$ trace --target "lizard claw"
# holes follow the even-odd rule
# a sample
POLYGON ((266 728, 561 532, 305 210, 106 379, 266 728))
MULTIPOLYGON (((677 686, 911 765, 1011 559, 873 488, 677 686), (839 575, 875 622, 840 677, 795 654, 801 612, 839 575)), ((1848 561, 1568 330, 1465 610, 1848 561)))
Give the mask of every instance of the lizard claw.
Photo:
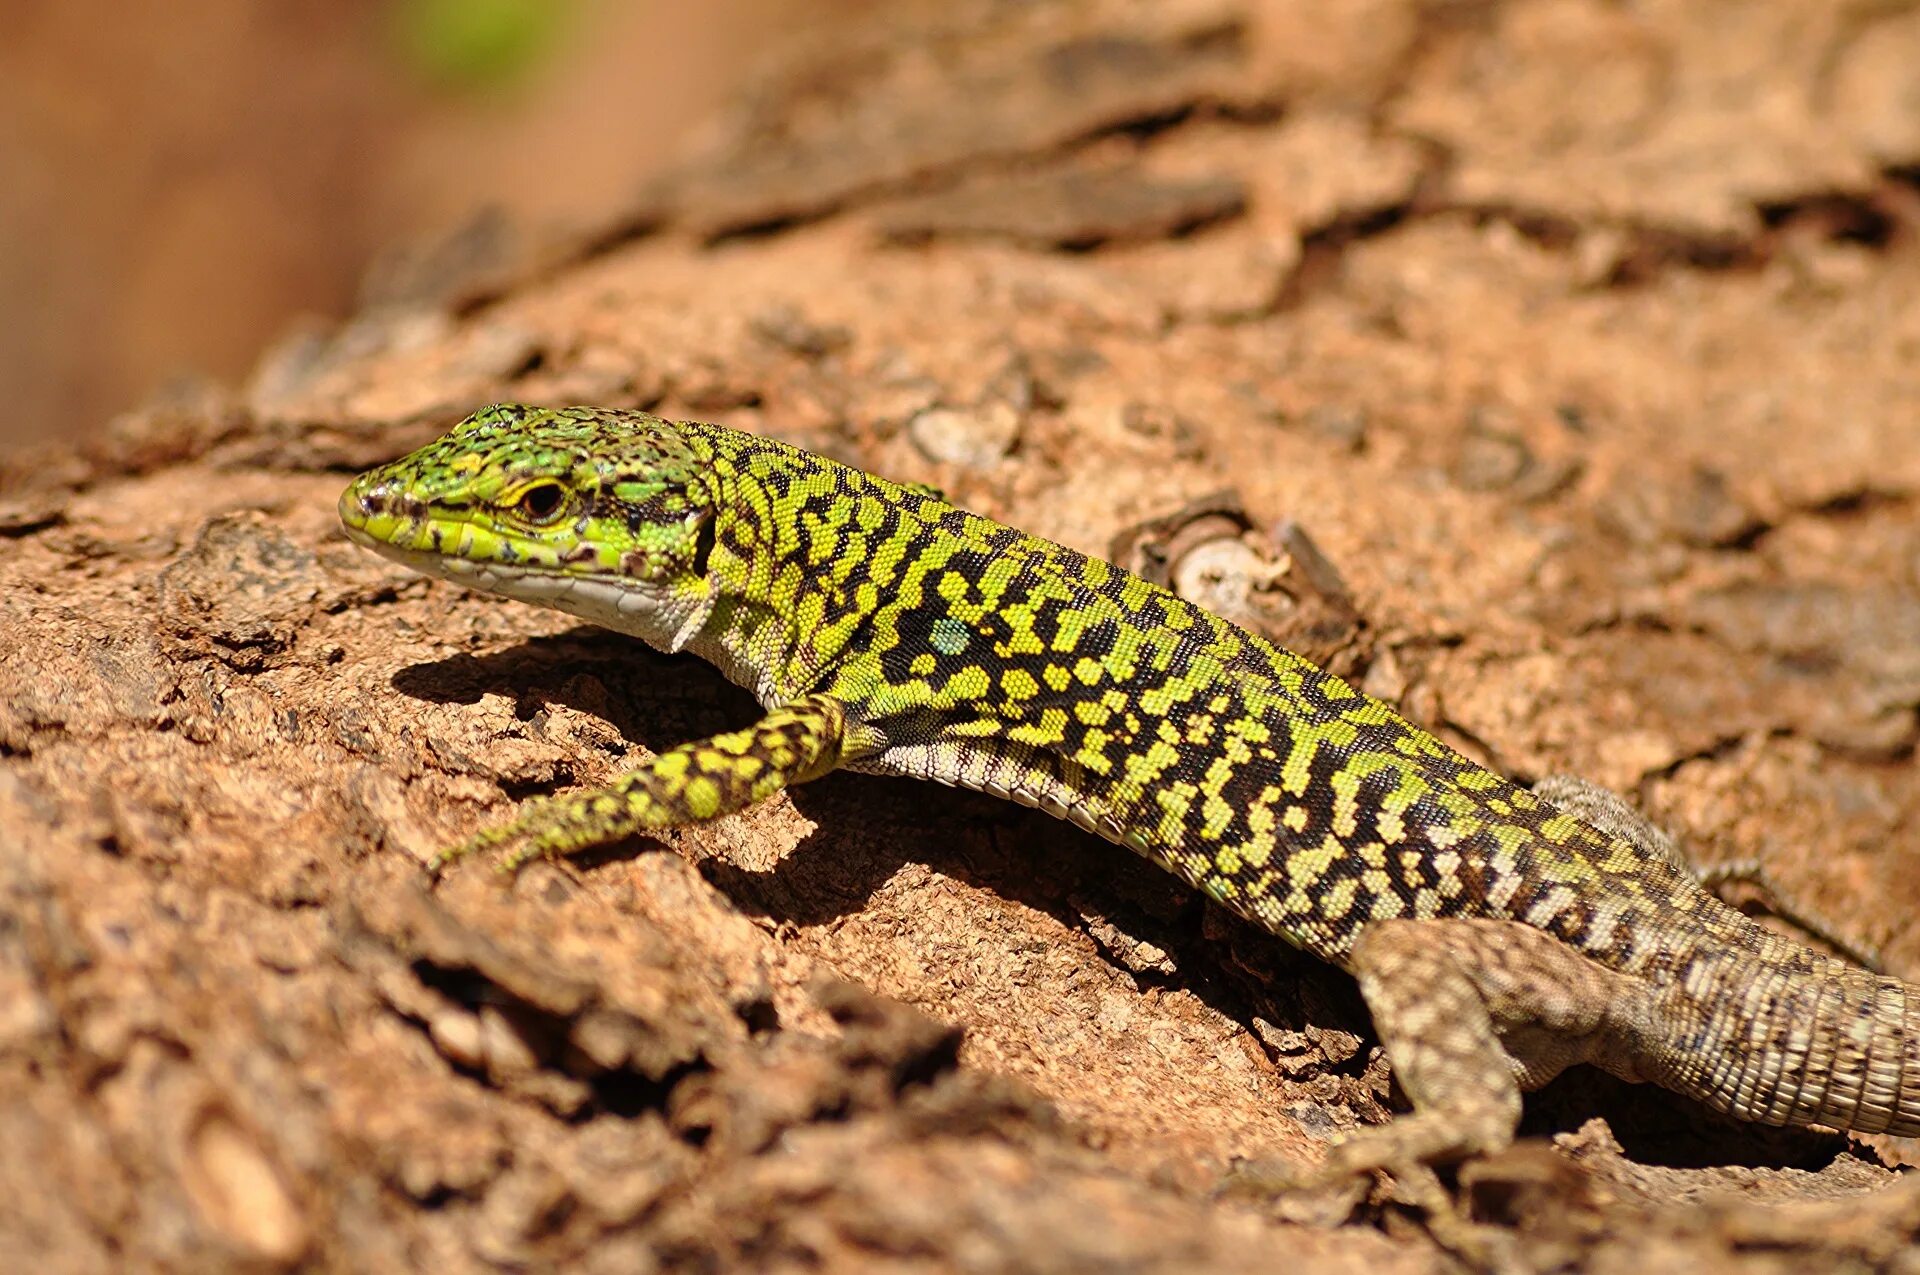
POLYGON ((507 822, 481 830, 466 841, 437 853, 427 864, 428 875, 435 880, 454 863, 479 853, 498 853, 494 872, 508 881, 534 859, 562 857, 600 845, 610 844, 635 831, 625 796, 614 789, 598 789, 530 800, 507 822))
POLYGON ((487 848, 489 841, 483 834, 437 852, 426 862, 425 871, 430 883, 438 883, 451 866, 487 848))
POLYGON ((514 818, 504 823, 483 829, 463 842, 440 850, 427 862, 426 871, 430 881, 437 883, 451 866, 474 855, 510 847, 494 867, 499 875, 510 878, 531 859, 552 853, 543 843, 541 833, 550 823, 540 817, 544 802, 533 802, 522 808, 514 818))
POLYGON ((1495 1228, 1473 1221, 1428 1162, 1392 1153, 1382 1140, 1361 1134, 1335 1146, 1317 1167, 1289 1160, 1241 1163, 1229 1171, 1216 1194, 1266 1204, 1282 1220, 1316 1226, 1345 1224, 1362 1206, 1396 1204, 1414 1210, 1435 1242, 1471 1269, 1501 1275, 1523 1269, 1512 1249, 1512 1240, 1495 1228))

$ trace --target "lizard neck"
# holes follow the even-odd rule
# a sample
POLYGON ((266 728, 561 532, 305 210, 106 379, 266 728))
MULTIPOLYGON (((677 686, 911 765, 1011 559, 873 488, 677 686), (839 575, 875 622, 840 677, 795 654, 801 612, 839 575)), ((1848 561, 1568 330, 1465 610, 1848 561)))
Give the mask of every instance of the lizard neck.
POLYGON ((848 635, 832 629, 838 580, 865 567, 864 554, 849 560, 849 545, 837 535, 840 503, 863 475, 770 439, 716 431, 700 442, 711 451, 709 476, 713 522, 704 580, 709 602, 699 626, 682 645, 770 707, 806 693, 833 652, 843 647, 848 635))

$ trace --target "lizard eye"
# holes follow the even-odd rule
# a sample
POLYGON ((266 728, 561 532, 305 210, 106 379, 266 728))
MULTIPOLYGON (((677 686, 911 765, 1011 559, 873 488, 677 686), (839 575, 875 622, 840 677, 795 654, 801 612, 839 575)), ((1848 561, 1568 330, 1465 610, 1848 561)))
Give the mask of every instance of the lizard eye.
POLYGON ((544 524, 554 521, 565 508, 565 492, 560 484, 553 482, 540 482, 527 489, 520 497, 515 506, 518 512, 531 523, 544 524))

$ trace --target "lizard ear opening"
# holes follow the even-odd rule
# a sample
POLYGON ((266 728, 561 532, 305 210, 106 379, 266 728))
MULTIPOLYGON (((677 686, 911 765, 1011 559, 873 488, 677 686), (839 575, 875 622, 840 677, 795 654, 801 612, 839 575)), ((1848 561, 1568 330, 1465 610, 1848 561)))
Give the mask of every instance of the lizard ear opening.
POLYGON ((711 554, 716 542, 715 518, 710 512, 699 517, 695 532, 695 541, 692 565, 692 573, 703 578, 708 574, 711 554))

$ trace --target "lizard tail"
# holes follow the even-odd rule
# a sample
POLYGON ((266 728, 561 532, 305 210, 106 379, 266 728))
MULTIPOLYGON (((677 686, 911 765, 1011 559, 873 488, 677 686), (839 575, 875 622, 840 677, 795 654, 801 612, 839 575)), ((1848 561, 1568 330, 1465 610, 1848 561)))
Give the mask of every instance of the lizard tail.
POLYGON ((1780 963, 1753 954, 1722 949, 1696 952, 1661 982, 1655 1001, 1654 1079, 1738 1118, 1776 1125, 1819 1125, 1865 1133, 1920 1136, 1920 987, 1832 962, 1780 963))

